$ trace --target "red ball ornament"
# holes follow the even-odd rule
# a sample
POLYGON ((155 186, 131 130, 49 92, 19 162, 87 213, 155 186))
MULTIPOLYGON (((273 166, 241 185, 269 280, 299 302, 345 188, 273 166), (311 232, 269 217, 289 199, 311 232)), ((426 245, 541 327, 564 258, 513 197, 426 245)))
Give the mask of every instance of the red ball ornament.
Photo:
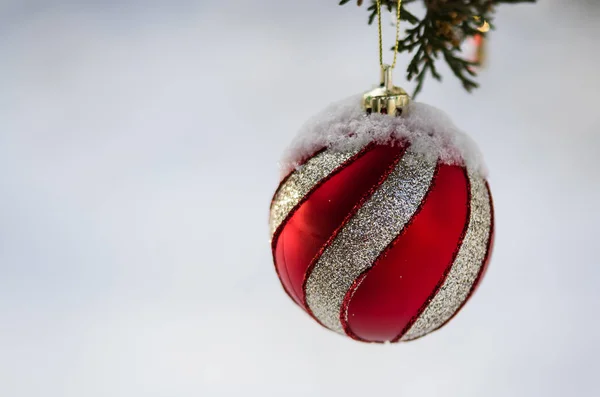
POLYGON ((359 101, 352 99, 328 111, 307 127, 288 157, 288 164, 296 166, 282 179, 271 204, 270 220, 273 256, 277 273, 285 290, 293 300, 323 326, 364 342, 405 341, 418 338, 443 326, 458 312, 473 293, 486 271, 493 240, 493 210, 490 191, 476 149, 438 110, 421 104, 410 104, 407 115, 401 118, 377 114, 367 116, 360 110, 359 101))

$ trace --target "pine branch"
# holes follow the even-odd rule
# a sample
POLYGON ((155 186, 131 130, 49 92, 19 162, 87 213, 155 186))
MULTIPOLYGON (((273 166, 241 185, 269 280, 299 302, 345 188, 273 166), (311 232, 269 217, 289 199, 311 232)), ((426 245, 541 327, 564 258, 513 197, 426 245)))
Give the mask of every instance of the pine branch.
MULTIPOLYGON (((412 27, 405 29, 405 36, 398 41, 399 52, 415 53, 407 68, 407 80, 414 79, 418 82, 412 97, 414 97, 421 91, 426 77, 430 75, 437 80, 441 80, 441 76, 436 69, 436 62, 442 60, 447 63, 451 71, 461 82, 464 88, 470 92, 479 85, 473 78, 477 76, 474 67, 479 65, 475 62, 464 59, 461 55, 461 44, 467 38, 486 34, 478 30, 482 21, 487 21, 493 29, 492 20, 496 5, 502 4, 535 3, 537 0, 403 0, 401 10, 401 20, 409 23, 412 27), (426 9, 425 16, 421 19, 408 11, 405 6, 418 1, 423 1, 426 9)), ((377 16, 376 1, 372 0, 368 9, 368 23, 372 24, 377 16)), ((382 8, 390 11, 394 11, 397 5, 397 0, 381 0, 382 8)), ((340 5, 348 4, 351 0, 340 0, 340 5)), ((361 5, 364 1, 358 0, 356 4, 361 5)))

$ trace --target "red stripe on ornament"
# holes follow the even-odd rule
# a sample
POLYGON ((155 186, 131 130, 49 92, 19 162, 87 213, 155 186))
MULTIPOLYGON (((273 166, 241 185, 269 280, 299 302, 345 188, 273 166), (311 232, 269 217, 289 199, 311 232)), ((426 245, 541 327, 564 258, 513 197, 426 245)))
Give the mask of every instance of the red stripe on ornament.
MULTIPOLYGON (((466 298, 452 315, 452 316, 438 327, 430 332, 436 331, 443 327, 451 321, 462 309, 476 291, 477 290, 487 271, 490 262, 494 244, 494 216, 493 201, 490 188, 486 181, 486 188, 488 192, 488 196, 490 201, 490 228, 486 250, 486 252, 483 263, 473 284, 466 298)), ((410 340, 416 340, 426 335, 423 335, 410 340)))
POLYGON ((363 194, 377 182, 389 164, 400 155, 402 148, 390 146, 378 146, 371 144, 358 154, 345 162, 315 186, 289 214, 273 236, 273 253, 276 265, 280 273, 280 279, 296 303, 304 306, 303 284, 305 274, 312 260, 363 194))
MULTIPOLYGON (((289 283, 289 279, 286 268, 285 271, 285 283, 284 280, 284 275, 282 275, 279 269, 275 260, 275 256, 274 252, 275 246, 275 242, 286 220, 281 223, 273 234, 271 241, 272 254, 274 261, 274 265, 276 272, 278 278, 285 292, 293 301, 297 303, 293 296, 287 289, 286 284, 289 283)), ((279 192, 282 187, 296 170, 297 169, 292 169, 282 178, 272 197, 270 204, 270 208, 272 208, 275 198, 279 192)), ((327 149, 324 148, 317 151, 303 160, 299 162, 297 166, 300 166, 327 149)), ((357 156, 361 153, 359 152, 357 156)))
POLYGON ((440 288, 449 272, 468 226, 470 205, 468 175, 463 167, 442 164, 438 163, 432 183, 428 192, 414 216, 395 239, 380 255, 372 267, 359 277, 347 294, 339 317, 346 333, 351 337, 358 340, 372 342, 394 341, 399 339, 424 309, 440 288))
MULTIPOLYGON (((276 229, 272 236, 271 245, 272 255, 277 276, 286 294, 296 303, 302 307, 301 301, 298 301, 295 295, 291 289, 288 271, 285 265, 281 270, 276 259, 276 249, 279 239, 281 233, 288 220, 292 217, 297 208, 308 198, 311 193, 330 178, 340 171, 348 164, 365 154, 374 145, 368 145, 343 163, 315 185, 298 203, 289 213, 276 229)), ((276 189, 271 201, 270 207, 272 207, 276 196, 287 181, 296 171, 296 169, 292 169, 281 181, 276 189)), ((323 148, 299 162, 298 166, 304 165, 306 162, 327 150, 327 148, 323 148)))
POLYGON ((471 184, 467 169, 463 169, 466 182, 467 196, 467 206, 466 219, 464 225, 464 227, 459 240, 453 253, 452 258, 447 268, 444 273, 442 278, 426 301, 401 332, 392 342, 399 342, 404 335, 409 331, 414 324, 423 313, 437 294, 445 282, 457 258, 466 235, 469 229, 471 210, 472 210, 471 205, 472 198, 471 193, 471 184))
POLYGON ((389 251, 393 249, 398 240, 412 223, 415 218, 420 212, 424 204, 427 200, 435 184, 436 179, 439 173, 439 163, 437 163, 431 183, 428 190, 413 216, 404 227, 397 237, 382 251, 372 266, 364 271, 354 282, 345 295, 343 303, 340 312, 340 321, 345 332, 351 338, 361 342, 378 343, 382 343, 386 340, 373 340, 363 339, 352 331, 348 321, 348 309, 351 301, 358 288, 365 279, 369 273, 380 261, 380 259, 388 255, 389 251))
MULTIPOLYGON (((319 260, 323 253, 332 243, 340 232, 355 215, 364 204, 379 188, 393 171, 402 158, 409 145, 404 144, 400 144, 397 146, 376 146, 381 151, 385 150, 388 154, 385 162, 380 163, 381 166, 387 163, 385 169, 379 173, 378 178, 362 195, 346 213, 346 215, 315 254, 306 270, 302 284, 302 289, 303 305, 306 311, 318 322, 323 325, 314 315, 310 309, 306 301, 306 288, 307 282, 316 264, 319 260)), ((352 186, 344 187, 339 186, 340 192, 352 186)), ((381 171, 381 167, 377 168, 381 171)), ((356 197, 355 193, 353 196, 356 197)))

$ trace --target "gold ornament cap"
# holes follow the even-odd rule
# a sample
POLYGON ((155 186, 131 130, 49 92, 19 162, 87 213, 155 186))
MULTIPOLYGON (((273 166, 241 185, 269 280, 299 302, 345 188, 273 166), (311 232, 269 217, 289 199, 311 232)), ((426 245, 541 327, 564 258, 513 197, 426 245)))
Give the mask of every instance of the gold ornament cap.
POLYGON ((392 82, 392 74, 393 68, 389 65, 383 65, 381 68, 381 75, 379 87, 367 92, 363 96, 363 108, 368 114, 375 113, 386 114, 394 116, 400 116, 403 112, 404 108, 410 103, 410 97, 402 88, 394 86, 392 82))

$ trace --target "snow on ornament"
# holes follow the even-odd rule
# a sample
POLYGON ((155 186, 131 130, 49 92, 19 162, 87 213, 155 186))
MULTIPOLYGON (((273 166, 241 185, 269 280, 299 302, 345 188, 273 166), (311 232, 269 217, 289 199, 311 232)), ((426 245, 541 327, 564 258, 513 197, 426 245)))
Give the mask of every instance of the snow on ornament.
POLYGON ((403 118, 377 113, 366 114, 359 95, 329 107, 305 126, 286 154, 283 163, 284 176, 273 198, 270 213, 270 228, 275 266, 283 287, 294 301, 320 323, 329 329, 361 341, 376 342, 413 340, 439 328, 456 314, 472 294, 485 272, 491 251, 493 236, 493 207, 480 153, 472 141, 457 129, 442 111, 421 103, 411 103, 405 106, 403 118))

